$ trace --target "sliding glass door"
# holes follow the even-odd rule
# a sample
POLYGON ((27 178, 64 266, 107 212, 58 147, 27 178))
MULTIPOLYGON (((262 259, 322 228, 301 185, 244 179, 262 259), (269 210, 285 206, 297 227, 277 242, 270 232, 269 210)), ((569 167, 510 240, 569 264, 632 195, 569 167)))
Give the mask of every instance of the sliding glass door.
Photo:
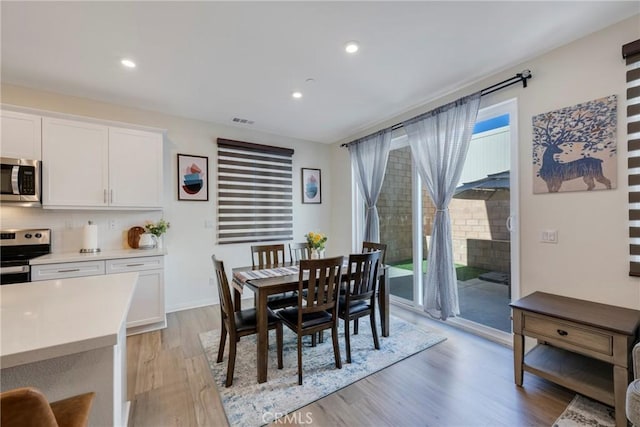
MULTIPOLYGON (((493 330, 507 332, 511 330, 509 303, 512 298, 517 298, 517 229, 517 175, 515 168, 517 161, 516 101, 512 100, 481 110, 458 189, 449 207, 452 224, 453 246, 458 282, 461 318, 493 330)), ((380 220, 380 240, 387 245, 386 261, 389 266, 391 300, 419 308, 423 305, 422 297, 435 208, 422 186, 412 161, 406 136, 400 135, 393 139, 382 190, 377 204, 380 220)))

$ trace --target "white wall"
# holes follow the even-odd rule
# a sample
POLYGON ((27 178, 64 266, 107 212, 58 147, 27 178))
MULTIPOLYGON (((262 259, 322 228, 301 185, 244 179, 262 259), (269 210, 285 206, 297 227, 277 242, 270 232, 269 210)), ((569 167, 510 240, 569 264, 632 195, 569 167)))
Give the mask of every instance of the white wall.
POLYGON ((217 303, 217 290, 214 281, 211 287, 212 269, 210 257, 213 253, 225 261, 225 267, 230 271, 232 267, 251 264, 249 244, 216 245, 215 231, 216 217, 216 138, 224 138, 285 147, 294 149, 293 168, 294 240, 302 241, 306 232, 314 230, 331 234, 327 248, 330 254, 334 251, 334 242, 331 235, 332 177, 330 171, 330 146, 228 126, 203 122, 79 98, 60 95, 17 86, 1 85, 2 103, 168 129, 164 144, 164 212, 53 211, 38 209, 1 207, 0 212, 0 228, 47 227, 53 229, 53 252, 77 251, 81 248, 80 227, 90 219, 99 225, 100 246, 103 250, 126 247, 126 230, 135 225, 143 225, 146 220, 156 220, 164 216, 172 225, 165 237, 165 245, 168 250, 165 267, 166 290, 166 308, 170 311, 196 306, 217 303), (209 156, 209 202, 177 201, 176 153, 209 156), (301 205, 300 172, 301 167, 321 168, 322 172, 322 205, 301 205), (112 218, 117 221, 117 231, 110 231, 107 224, 112 218), (214 220, 214 228, 205 228, 205 220, 214 220))
MULTIPOLYGON (((519 203, 521 239, 520 280, 520 295, 524 296, 536 290, 638 309, 640 305, 640 279, 629 277, 628 228, 626 161, 626 67, 621 55, 621 45, 640 38, 640 14, 622 22, 492 76, 421 107, 392 118, 378 126, 354 135, 351 140, 434 108, 445 103, 510 77, 524 69, 530 69, 533 75, 528 88, 516 85, 483 98, 482 107, 515 97, 518 99, 519 159, 519 203), (531 119, 534 115, 602 97, 610 94, 618 94, 618 189, 604 191, 562 193, 534 195, 532 191, 532 142, 531 119), (542 229, 558 229, 559 244, 546 244, 539 241, 542 229)), ((340 218, 345 222, 334 224, 334 234, 342 239, 337 244, 342 249, 351 247, 351 224, 347 221, 351 216, 351 174, 347 150, 338 146, 345 140, 333 145, 331 156, 334 180, 333 199, 335 209, 332 215, 334 221, 340 218)))

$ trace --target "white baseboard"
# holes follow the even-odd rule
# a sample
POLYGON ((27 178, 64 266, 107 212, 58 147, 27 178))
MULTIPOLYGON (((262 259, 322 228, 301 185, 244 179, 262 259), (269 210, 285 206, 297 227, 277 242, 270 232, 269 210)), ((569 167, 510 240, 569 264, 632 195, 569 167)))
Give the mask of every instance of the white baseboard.
POLYGON ((209 299, 190 302, 171 307, 167 307, 166 313, 171 313, 196 308, 218 304, 219 302, 217 298, 213 299, 209 299))

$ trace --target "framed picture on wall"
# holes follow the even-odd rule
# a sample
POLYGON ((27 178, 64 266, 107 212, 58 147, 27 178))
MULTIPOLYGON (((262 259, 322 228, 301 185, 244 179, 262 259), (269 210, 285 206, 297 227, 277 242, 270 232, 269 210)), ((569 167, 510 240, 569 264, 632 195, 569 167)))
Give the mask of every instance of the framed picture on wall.
POLYGON ((178 200, 203 201, 208 201, 208 157, 183 154, 177 154, 178 176, 177 175, 178 185, 178 200))
POLYGON ((302 168, 302 203, 311 204, 321 204, 321 169, 302 168))

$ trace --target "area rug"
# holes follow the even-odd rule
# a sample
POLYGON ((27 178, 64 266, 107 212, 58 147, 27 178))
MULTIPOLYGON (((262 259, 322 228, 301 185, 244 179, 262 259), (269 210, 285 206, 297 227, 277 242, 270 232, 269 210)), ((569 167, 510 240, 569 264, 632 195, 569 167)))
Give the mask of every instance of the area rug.
POLYGON ((368 317, 360 319, 359 335, 351 335, 352 364, 347 364, 344 343, 344 331, 341 324, 339 335, 340 351, 343 364, 342 369, 336 369, 330 331, 324 333, 325 341, 314 347, 310 346, 310 337, 305 337, 303 344, 303 385, 299 386, 297 380, 297 338, 293 332, 284 326, 284 369, 278 371, 275 332, 270 331, 269 344, 268 381, 262 384, 256 382, 256 335, 241 338, 238 344, 233 386, 224 388, 227 364, 229 343, 226 347, 223 362, 216 363, 220 334, 219 329, 199 334, 215 382, 218 387, 223 405, 230 425, 247 427, 264 425, 380 370, 445 340, 443 336, 422 329, 391 315, 389 337, 380 337, 380 350, 374 350, 368 317))
POLYGON ((614 409, 608 406, 592 400, 586 397, 577 394, 565 410, 555 422, 552 427, 580 427, 584 426, 597 427, 615 427, 615 422, 614 409))

